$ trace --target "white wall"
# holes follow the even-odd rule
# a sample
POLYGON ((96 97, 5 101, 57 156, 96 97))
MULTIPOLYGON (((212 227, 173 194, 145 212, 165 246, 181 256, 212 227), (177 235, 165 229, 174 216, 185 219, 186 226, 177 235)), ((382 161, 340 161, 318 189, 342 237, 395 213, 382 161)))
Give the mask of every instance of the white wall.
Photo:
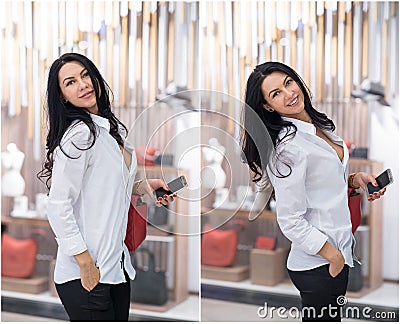
POLYGON ((385 170, 389 167, 392 171, 394 179, 394 183, 388 187, 383 200, 383 266, 383 273, 384 279, 399 280, 399 196, 400 181, 399 164, 399 139, 400 135, 399 130, 398 98, 393 101, 392 107, 381 106, 379 103, 369 104, 370 114, 370 149, 369 158, 372 160, 383 161, 385 170))
POLYGON ((189 225, 188 232, 189 236, 188 257, 188 289, 192 292, 199 292, 200 262, 200 234, 199 236, 200 228, 200 169, 201 153, 199 145, 200 141, 200 113, 196 112, 187 112, 189 113, 180 114, 174 119, 175 123, 175 155, 174 162, 176 167, 189 170, 190 174, 188 181, 190 191, 189 216, 189 225))

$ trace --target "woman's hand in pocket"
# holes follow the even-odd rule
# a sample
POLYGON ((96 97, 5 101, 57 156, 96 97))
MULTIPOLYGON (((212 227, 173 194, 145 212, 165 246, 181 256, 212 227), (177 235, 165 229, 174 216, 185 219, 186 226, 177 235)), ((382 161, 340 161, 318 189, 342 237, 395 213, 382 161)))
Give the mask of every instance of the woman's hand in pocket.
POLYGON ((80 268, 81 282, 82 286, 88 291, 91 291, 99 283, 100 279, 100 273, 88 251, 87 250, 75 256, 74 257, 78 264, 80 268))
POLYGON ((343 270, 345 262, 344 258, 341 252, 327 241, 326 241, 321 250, 317 253, 329 261, 329 272, 332 277, 335 277, 343 270))
POLYGON ((338 253, 335 257, 334 260, 330 261, 329 270, 330 275, 333 277, 335 277, 340 274, 340 273, 343 269, 345 264, 344 258, 341 252, 338 249, 338 253))
POLYGON ((94 265, 89 265, 86 267, 80 269, 81 279, 82 286, 88 291, 92 290, 96 287, 100 280, 100 272, 98 268, 93 264, 94 265))

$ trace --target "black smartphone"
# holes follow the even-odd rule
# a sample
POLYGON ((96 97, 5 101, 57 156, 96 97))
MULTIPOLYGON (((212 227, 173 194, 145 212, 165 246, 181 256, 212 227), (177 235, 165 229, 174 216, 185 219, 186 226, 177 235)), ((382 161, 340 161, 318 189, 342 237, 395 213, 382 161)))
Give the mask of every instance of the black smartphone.
POLYGON ((370 194, 374 194, 372 193, 377 192, 380 190, 384 188, 393 182, 393 178, 392 173, 390 169, 387 169, 377 177, 375 178, 378 184, 378 186, 373 186, 371 182, 367 184, 368 192, 370 194))
POLYGON ((166 190, 162 187, 155 190, 154 197, 155 195, 155 200, 158 200, 159 197, 163 197, 165 195, 170 195, 177 192, 187 186, 187 182, 185 176, 181 176, 177 178, 167 183, 167 184, 170 189, 171 190, 166 190))

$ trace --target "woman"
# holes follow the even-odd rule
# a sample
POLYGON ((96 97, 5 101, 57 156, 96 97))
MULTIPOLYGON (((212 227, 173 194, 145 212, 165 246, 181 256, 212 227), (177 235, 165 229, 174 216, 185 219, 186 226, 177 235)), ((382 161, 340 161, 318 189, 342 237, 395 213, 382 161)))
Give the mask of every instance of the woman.
MULTIPOLYGON (((347 199, 347 187, 366 189, 366 185, 370 182, 377 185, 373 176, 363 172, 358 172, 347 177, 349 155, 342 139, 333 133, 335 125, 326 115, 314 109, 311 102, 310 93, 300 76, 291 68, 279 62, 267 62, 256 67, 248 79, 245 97, 244 126, 242 141, 243 152, 253 173, 255 182, 262 183, 270 179, 275 192, 277 215, 277 220, 284 235, 292 242, 287 264, 289 275, 294 284, 300 292, 303 310, 302 316, 304 321, 340 321, 340 312, 337 298, 346 293, 348 277, 348 268, 353 266, 353 235, 347 199), (262 128, 266 129, 266 137, 259 139, 262 128), (272 141, 271 145, 262 144, 268 140, 272 141), (261 143, 261 148, 255 143, 261 143)), ((386 191, 384 189, 368 197, 369 201, 379 198, 386 191)))
MULTIPOLYGON (((38 177, 45 178, 49 190, 48 209, 47 213, 50 224, 56 236, 58 248, 54 278, 58 294, 71 321, 127 321, 129 316, 130 298, 130 279, 134 279, 135 271, 131 265, 130 256, 124 241, 126 231, 128 210, 132 193, 142 195, 146 193, 152 196, 153 191, 160 187, 168 190, 167 185, 161 179, 150 179, 133 183, 137 169, 136 158, 132 146, 124 140, 128 130, 112 113, 109 95, 111 91, 95 66, 89 59, 82 55, 74 53, 68 53, 55 60, 49 71, 47 90, 48 135, 46 144, 47 152, 43 169, 38 177)), ((172 197, 166 196, 157 203, 158 207, 172 201, 172 197)))

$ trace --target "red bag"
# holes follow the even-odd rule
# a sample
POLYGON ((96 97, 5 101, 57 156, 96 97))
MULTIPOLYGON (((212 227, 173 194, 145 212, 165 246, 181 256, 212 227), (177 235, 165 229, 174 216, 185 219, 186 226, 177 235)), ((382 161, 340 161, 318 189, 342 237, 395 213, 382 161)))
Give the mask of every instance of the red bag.
POLYGON ((36 263, 37 248, 37 244, 36 240, 32 239, 19 240, 12 237, 6 233, 2 233, 1 260, 1 274, 2 276, 18 278, 29 278, 33 273, 35 269, 36 263))
POLYGON ((201 263, 205 265, 221 267, 225 267, 232 266, 236 259, 238 239, 238 231, 234 229, 221 230, 217 229, 212 230, 212 227, 206 224, 204 227, 204 232, 206 232, 202 235, 201 248, 201 263))
POLYGON ((276 239, 274 237, 262 236, 258 236, 256 240, 256 248, 263 249, 272 250, 276 249, 275 248, 276 239))
POLYGON ((350 212, 352 227, 352 232, 353 234, 361 223, 361 195, 355 191, 356 190, 352 188, 348 188, 348 205, 350 212))
POLYGON ((147 234, 147 204, 143 202, 140 196, 136 195, 132 195, 130 206, 128 213, 128 221, 125 242, 129 252, 134 252, 140 245, 145 239, 147 234))

